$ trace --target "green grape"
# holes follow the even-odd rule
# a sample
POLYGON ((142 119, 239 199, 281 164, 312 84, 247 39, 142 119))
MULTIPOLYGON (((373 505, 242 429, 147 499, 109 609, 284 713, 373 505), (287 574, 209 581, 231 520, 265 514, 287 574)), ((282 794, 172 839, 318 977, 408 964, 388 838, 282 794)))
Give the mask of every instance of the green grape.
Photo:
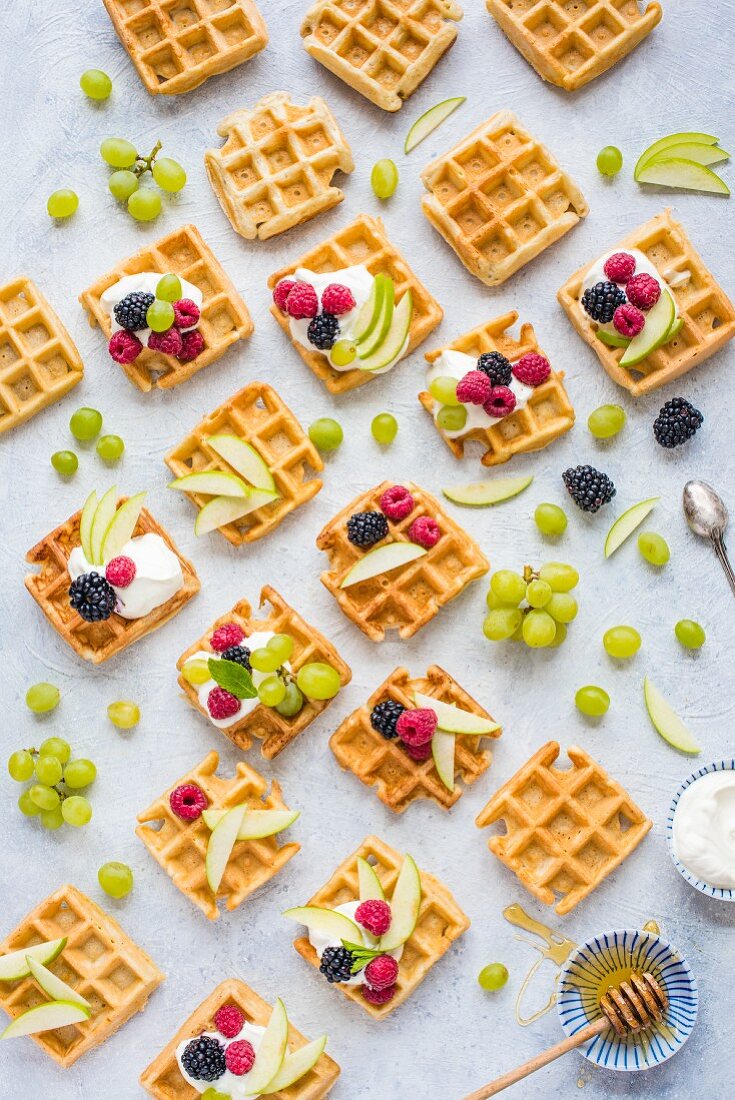
POLYGON ((451 432, 460 431, 465 427, 467 419, 467 410, 465 406, 461 405, 455 407, 448 405, 444 405, 438 412, 436 419, 436 423, 440 429, 451 432))
POLYGON ((675 628, 675 634, 680 643, 686 647, 692 649, 698 649, 703 645, 706 639, 706 635, 704 629, 696 621, 685 619, 677 622, 675 628))
POLYGON ((606 713, 610 704, 609 695, 602 688, 592 685, 587 685, 577 690, 575 697, 575 703, 580 712, 588 716, 599 717, 606 713))
POLYGON ((86 787, 93 782, 97 774, 95 765, 90 760, 81 758, 70 761, 65 767, 64 772, 64 780, 67 786, 72 789, 78 789, 86 787))
POLYGON ((576 587, 579 580, 579 575, 573 567, 563 563, 551 562, 542 565, 539 571, 539 579, 546 581, 554 592, 567 592, 576 587))
POLYGON ((153 162, 152 173, 155 182, 165 191, 171 193, 179 192, 185 185, 187 180, 186 172, 180 164, 171 158, 167 157, 160 157, 153 162))
POLYGON ((557 648, 564 644, 567 637, 567 626, 563 623, 555 619, 556 629, 555 637, 549 648, 557 648))
POLYGON ((22 814, 27 817, 36 816, 42 812, 40 807, 36 804, 30 796, 30 792, 26 790, 21 793, 18 799, 18 806, 22 814))
POLYGON ((253 670, 264 673, 271 673, 276 671, 281 666, 282 661, 277 652, 267 646, 254 649, 250 656, 250 663, 253 670))
POLYGON ((561 535, 566 530, 568 521, 566 514, 562 508, 552 503, 542 503, 535 508, 534 519, 539 530, 543 535, 552 536, 561 535))
POLYGON ((291 681, 286 685, 286 693, 283 700, 275 708, 283 717, 293 717, 299 713, 303 707, 304 703, 304 698, 302 693, 295 682, 291 681))
POLYGON ((507 983, 509 975, 507 968, 502 963, 491 963, 483 968, 478 977, 478 982, 483 989, 487 991, 496 991, 502 988, 507 983))
POLYGON ((91 69, 84 71, 80 78, 80 86, 85 95, 94 100, 100 101, 108 98, 112 90, 112 82, 108 75, 103 71, 98 69, 91 69))
POLYGON ((357 353, 356 345, 350 339, 342 339, 335 342, 330 352, 330 358, 333 364, 338 367, 347 366, 355 360, 357 353))
POLYGON ((393 442, 398 432, 398 422, 392 414, 388 413, 381 413, 374 417, 371 423, 371 431, 373 436, 378 443, 382 445, 387 445, 393 442))
POLYGON ((17 750, 11 754, 7 764, 8 771, 12 779, 17 782, 24 782, 31 778, 34 772, 34 762, 32 754, 26 750, 17 750))
POLYGON ((576 599, 567 593, 555 593, 551 597, 546 605, 545 609, 552 617, 555 621, 567 624, 573 621, 577 614, 578 610, 578 605, 576 599))
POLYGON ((398 184, 398 171, 394 162, 389 159, 381 159, 374 164, 371 173, 371 186, 376 196, 382 200, 390 198, 394 193, 398 184))
POLYGON ((622 167, 623 163, 623 158, 622 154, 618 148, 613 146, 605 146, 598 154, 596 162, 599 172, 604 175, 612 177, 618 174, 622 167))
POLYGON ((52 756, 59 760, 61 764, 65 764, 69 760, 71 753, 71 748, 68 742, 58 737, 52 737, 43 741, 38 752, 42 755, 52 756))
POLYGON ((103 160, 112 167, 120 169, 128 168, 136 162, 137 152, 133 145, 125 139, 117 138, 107 138, 101 143, 100 154, 103 160))
POLYGON ((494 594, 505 604, 512 606, 516 606, 525 598, 527 586, 526 582, 520 574, 510 570, 498 570, 491 576, 490 586, 494 594))
POLYGON ((140 719, 140 709, 136 704, 129 701, 117 701, 108 705, 107 712, 109 718, 113 725, 119 729, 128 730, 134 728, 138 723, 140 719))
POLYGON ((65 450, 54 452, 51 458, 51 464, 56 471, 63 476, 72 476, 77 470, 79 465, 77 456, 73 451, 65 450))
POLYGON ((161 277, 156 285, 155 296, 160 300, 172 303, 182 299, 183 293, 181 280, 174 274, 170 273, 161 277))
POLYGON ((449 376, 439 376, 431 381, 429 385, 429 391, 433 397, 444 405, 453 407, 460 406, 461 402, 457 399, 456 394, 458 380, 449 376))
POLYGON ((61 805, 61 811, 65 822, 73 826, 78 827, 86 825, 92 818, 92 807, 88 799, 82 796, 72 796, 66 798, 61 805))
POLYGON ((113 434, 109 434, 100 437, 96 445, 96 451, 100 458, 107 463, 111 464, 117 462, 123 455, 125 448, 125 444, 121 437, 113 434))
POLYGON ((523 641, 531 648, 538 648, 550 646, 554 641, 556 633, 556 625, 553 619, 546 610, 534 609, 525 616, 522 626, 523 641))
POLYGON ((109 177, 108 186, 110 192, 117 201, 126 201, 139 188, 139 179, 134 173, 126 169, 121 169, 116 171, 109 177))
POLYGON ((209 1086, 202 1095, 201 1100, 230 1100, 230 1094, 224 1094, 212 1086, 209 1086))
POLYGON ((336 450, 343 441, 344 435, 342 427, 336 420, 326 417, 316 419, 309 427, 308 434, 313 444, 321 450, 327 452, 336 450))
POLYGON ((588 427, 591 434, 597 439, 606 439, 615 436, 624 426, 626 419, 626 413, 620 405, 608 404, 597 408, 588 416, 588 427))
POLYGON ((205 683, 211 679, 207 660, 201 659, 191 659, 184 664, 182 671, 182 676, 186 681, 194 686, 199 686, 205 683))
POLYGON ((49 830, 56 830, 62 826, 64 820, 61 806, 58 805, 52 809, 40 812, 39 819, 43 827, 49 830))
POLYGON ((279 664, 288 661, 293 652, 294 646, 294 639, 288 634, 283 633, 275 635, 267 641, 266 648, 274 653, 279 660, 279 664))
POLYGON ((35 784, 28 791, 31 800, 42 810, 51 810, 59 804, 60 797, 57 791, 51 787, 40 784, 35 784))
POLYGON ((153 332, 165 332, 174 324, 175 316, 173 305, 169 302, 156 299, 148 308, 146 315, 146 322, 153 332))
POLYGON ((515 631, 510 635, 508 640, 512 642, 523 642, 523 622, 521 622, 515 631))
POLYGON ((133 874, 129 866, 121 862, 111 861, 101 866, 98 871, 98 881, 101 887, 108 896, 118 899, 123 898, 129 894, 133 886, 133 874))
POLYGON ((100 432, 103 421, 102 415, 98 410, 88 407, 81 407, 74 412, 70 418, 69 427, 72 435, 79 441, 88 442, 94 439, 100 432))
POLYGON ((260 683, 257 690, 260 702, 269 707, 274 707, 283 702, 286 695, 286 686, 281 678, 272 675, 260 683))
POLYGON ((341 686, 339 673, 329 664, 322 662, 312 662, 304 665, 299 671, 297 677, 297 684, 303 695, 312 700, 328 700, 337 695, 341 686))
POLYGON ((504 607, 512 607, 513 605, 500 599, 495 593, 491 587, 489 586, 486 597, 486 602, 488 609, 492 610, 504 607))
POLYGON ((547 582, 539 580, 533 580, 527 585, 526 598, 529 605, 534 608, 543 608, 548 604, 552 597, 552 591, 547 582))
POLYGON ((47 755, 40 755, 36 761, 35 766, 35 774, 40 783, 52 787, 62 779, 63 769, 61 762, 55 756, 47 755))
POLYGON ((514 634, 522 622, 523 614, 519 608, 498 607, 490 611, 484 620, 483 629, 485 637, 492 641, 504 640, 514 634))
POLYGON ((641 554, 645 560, 654 565, 659 566, 665 565, 670 560, 670 551, 668 545, 663 537, 653 532, 646 531, 638 535, 638 547, 641 554))
POLYGON ((60 698, 60 694, 59 690, 55 685, 45 682, 40 682, 30 687, 26 692, 25 701, 28 708, 35 713, 46 713, 52 710, 58 705, 60 698))
POLYGON ((620 659, 626 659, 635 655, 641 644, 640 634, 632 627, 622 625, 610 628, 603 634, 603 645, 606 652, 612 657, 620 659))
POLYGON ((136 221, 152 221, 160 214, 162 206, 160 193, 150 188, 140 188, 131 194, 127 202, 127 210, 136 221))
POLYGON ((78 207, 79 201, 77 194, 71 189, 64 188, 57 190, 50 195, 47 201, 47 212, 52 218, 59 219, 64 219, 74 214, 78 207))

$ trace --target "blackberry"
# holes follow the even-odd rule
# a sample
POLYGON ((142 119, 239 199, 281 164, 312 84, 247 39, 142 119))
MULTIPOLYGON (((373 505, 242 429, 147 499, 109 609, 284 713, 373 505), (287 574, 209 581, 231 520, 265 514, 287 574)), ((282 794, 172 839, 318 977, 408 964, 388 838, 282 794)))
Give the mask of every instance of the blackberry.
POLYGON ((307 332, 308 340, 317 348, 324 351, 331 349, 339 337, 340 329, 339 321, 335 315, 323 311, 311 320, 307 332))
POLYGON ((388 534, 388 523, 386 517, 380 512, 369 512, 355 513, 347 520, 347 531, 349 542, 359 547, 368 547, 378 542, 388 534))
POLYGON ((188 1076, 195 1080, 200 1080, 211 1082, 219 1079, 226 1071, 225 1048, 216 1038, 201 1035, 188 1043, 181 1057, 182 1066, 188 1076))
POLYGON ((616 493, 615 487, 611 479, 604 473, 588 465, 582 465, 567 469, 562 475, 563 480, 570 495, 577 506, 584 511, 594 513, 598 511, 601 506, 609 502, 616 493))
POLYGON ((73 581, 69 589, 69 596, 71 607, 78 612, 87 622, 96 622, 108 619, 115 609, 117 598, 113 588, 104 576, 93 571, 82 574, 73 581))
POLYGON ((611 321, 617 308, 626 302, 626 296, 625 291, 612 282, 602 281, 587 289, 582 296, 581 303, 588 315, 595 321, 599 323, 607 323, 611 321))
POLYGON ((249 671, 251 671, 250 658, 251 651, 248 647, 240 645, 235 645, 229 647, 221 653, 221 659, 228 660, 234 662, 242 666, 249 671))
POLYGON ((493 387, 502 385, 506 386, 510 385, 512 374, 512 368, 508 359, 499 352, 482 353, 478 358, 476 369, 487 375, 492 383, 493 387))
POLYGON ((338 983, 348 981, 352 976, 352 967, 355 957, 349 950, 342 947, 327 947, 323 952, 320 964, 320 971, 326 978, 329 983, 338 983))
POLYGON ((373 709, 370 716, 371 726, 387 740, 391 740, 397 737, 396 724, 406 707, 391 698, 377 704, 373 709))
POLYGON ((693 436, 703 423, 703 415, 688 401, 680 397, 676 397, 664 403, 653 425, 653 430, 656 441, 664 448, 670 449, 681 445, 693 436))
POLYGON ((153 294, 145 292, 134 292, 125 296, 114 308, 115 319, 122 328, 128 331, 137 331, 148 327, 146 318, 148 309, 155 299, 153 294))

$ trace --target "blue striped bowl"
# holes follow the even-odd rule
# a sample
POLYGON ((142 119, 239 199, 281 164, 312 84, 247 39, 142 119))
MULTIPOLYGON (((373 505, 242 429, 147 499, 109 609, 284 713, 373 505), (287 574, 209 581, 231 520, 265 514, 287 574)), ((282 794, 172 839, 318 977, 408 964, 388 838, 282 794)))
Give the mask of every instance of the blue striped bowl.
POLYGON ((721 888, 707 884, 697 879, 680 861, 675 852, 673 842, 673 819, 680 797, 689 786, 704 775, 715 772, 735 769, 735 759, 724 759, 704 766, 687 778, 679 787, 672 801, 668 814, 666 828, 666 836, 669 852, 675 867, 686 881, 697 890, 715 899, 727 901, 735 901, 735 890, 728 888, 721 888))
POLYGON ((597 1001, 597 991, 601 981, 626 966, 649 971, 666 992, 668 999, 663 1028, 646 1032, 646 1041, 618 1037, 611 1027, 582 1045, 578 1050, 590 1061, 604 1068, 625 1071, 635 1071, 650 1068, 667 1060, 685 1043, 696 1021, 698 1002, 696 981, 686 961, 672 945, 653 933, 629 929, 607 932, 586 942, 571 955, 563 971, 557 1005, 561 1024, 567 1036, 573 1036, 583 1027, 598 1020, 602 1014, 597 1001))

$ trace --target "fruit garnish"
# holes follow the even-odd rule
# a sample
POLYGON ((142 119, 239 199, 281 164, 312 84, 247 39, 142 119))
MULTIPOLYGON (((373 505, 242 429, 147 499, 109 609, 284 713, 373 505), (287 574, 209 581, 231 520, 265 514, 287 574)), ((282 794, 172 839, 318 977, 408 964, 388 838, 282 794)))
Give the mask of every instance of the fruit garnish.
POLYGON ((654 497, 639 502, 629 508, 617 518, 610 528, 606 537, 604 550, 605 558, 609 558, 628 538, 650 513, 660 498, 654 497))
POLYGON ((379 947, 382 952, 387 953, 401 946, 409 939, 417 924, 422 894, 420 875, 413 858, 407 854, 404 858, 390 901, 392 920, 390 928, 381 938, 379 947))
POLYGON ((493 505, 511 498, 520 493, 532 483, 533 475, 528 476, 499 478, 444 488, 442 494, 455 503, 472 506, 482 506, 493 505))
MULTIPOLYGON (((275 483, 269 467, 260 454, 249 443, 235 435, 227 434, 219 434, 206 438, 209 446, 255 488, 272 492, 276 489, 275 483)), ((235 496, 239 494, 226 491, 224 495, 235 496)))
POLYGON ((210 495, 244 498, 248 497, 250 490, 240 476, 224 471, 213 470, 191 473, 175 479, 168 484, 168 488, 188 492, 210 495))
POLYGON ((149 221, 158 216, 162 207, 160 192, 150 187, 139 188, 140 182, 149 172, 157 185, 165 192, 172 193, 180 191, 186 183, 186 173, 179 163, 168 157, 158 157, 163 144, 159 140, 148 156, 140 155, 131 143, 122 138, 107 138, 100 145, 100 155, 107 164, 118 170, 111 175, 107 185, 116 199, 127 202, 127 208, 132 217, 140 221, 149 221))
POLYGON ((636 178, 638 182, 673 188, 720 194, 729 196, 730 190, 724 181, 708 167, 691 160, 673 158, 663 159, 650 160, 639 172, 636 178))
POLYGON ((465 101, 466 97, 462 96, 447 99, 436 104, 419 117, 411 127, 407 136, 404 147, 404 153, 409 153, 431 133, 465 101))
POLYGON ((131 870, 126 864, 115 861, 111 861, 101 866, 98 871, 98 882, 107 895, 116 899, 121 899, 129 894, 133 886, 133 874, 131 870))
POLYGON ((542 534, 548 536, 559 536, 566 530, 568 522, 566 514, 562 508, 552 503, 544 502, 537 506, 534 513, 535 523, 542 534))
POLYGON ((388 284, 393 281, 383 274, 377 274, 374 279, 369 296, 359 310, 353 331, 353 338, 356 345, 364 343, 371 337, 383 313, 383 303, 388 284))
POLYGON ((676 320, 676 308, 673 296, 665 289, 654 306, 648 312, 645 326, 641 332, 630 341, 620 360, 620 365, 624 367, 634 367, 655 350, 667 342, 669 337, 669 333, 676 320))
POLYGON ((112 89, 112 82, 108 75, 103 71, 98 69, 89 69, 82 73, 80 80, 80 87, 84 94, 93 100, 100 101, 107 99, 111 93, 112 89))
POLYGON ((346 588, 384 573, 403 566, 425 555, 428 551, 414 543, 406 542, 395 542, 386 545, 382 545, 368 551, 353 565, 340 583, 340 588, 346 588))
POLYGON ((253 489, 248 491, 246 498, 227 496, 217 496, 200 509, 195 522, 194 532, 198 537, 229 523, 234 522, 255 511, 270 504, 279 499, 279 493, 253 489))
POLYGON ((460 431, 465 427, 467 419, 467 408, 461 405, 456 406, 448 405, 444 405, 438 412, 436 418, 436 422, 439 428, 446 431, 460 431))
POLYGON ((617 175, 621 169, 623 164, 623 157, 621 152, 616 146, 605 146, 597 155, 596 162, 598 170, 602 175, 610 177, 617 175))
POLYGON ((315 906, 290 907, 282 915, 301 924, 330 940, 357 942, 361 942, 361 934, 357 925, 348 917, 331 909, 315 906))
POLYGON ((395 304, 395 286, 391 278, 377 276, 375 280, 382 278, 381 285, 382 289, 378 297, 380 308, 378 313, 372 318, 373 322, 365 334, 354 336, 358 351, 358 358, 363 359, 368 358, 381 347, 385 341, 392 323, 395 304))
POLYGON ((616 331, 609 331, 602 329, 598 329, 596 333, 597 338, 607 345, 613 347, 627 348, 630 343, 630 339, 622 335, 616 331))
POLYGON ((247 1075, 247 1090, 250 1095, 262 1093, 266 1091, 283 1066, 287 1048, 289 1024, 286 1011, 282 1001, 279 998, 273 1008, 269 1022, 261 1039, 255 1063, 247 1075))
POLYGON ((660 567, 666 564, 670 558, 670 551, 665 539, 655 532, 642 532, 638 537, 638 547, 643 558, 651 564, 660 567))
MULTIPOLYGON (((280 810, 249 810, 245 805, 245 813, 237 834, 238 841, 264 838, 278 833, 286 829, 299 817, 300 811, 280 810)), ((212 830, 216 827, 228 811, 220 809, 204 809, 201 816, 208 828, 212 830)))
POLYGON ((30 975, 29 960, 33 959, 47 966, 55 960, 63 950, 67 943, 68 938, 64 937, 40 943, 0 956, 0 981, 15 982, 30 975))
POLYGON ((456 734, 445 730, 437 729, 432 737, 431 748, 434 765, 441 781, 449 791, 453 792, 455 784, 455 758, 456 734))
POLYGON ((502 963, 491 963, 484 967, 478 976, 478 983, 485 991, 496 991, 500 989, 507 983, 509 975, 507 968, 502 963))
POLYGON ((706 639, 706 634, 703 628, 696 621, 685 619, 677 622, 675 626, 675 635, 681 644, 690 649, 699 649, 704 643, 706 639))
POLYGON ((381 159, 374 164, 371 173, 371 186, 376 196, 381 200, 385 200, 391 197, 397 188, 399 176, 395 163, 389 159, 381 159))
POLYGON ((50 195, 47 201, 47 211, 50 217, 60 220, 64 219, 74 214, 78 207, 79 201, 77 194, 73 190, 64 188, 57 190, 50 195))
POLYGON ((286 685, 280 677, 274 675, 265 679, 258 685, 257 692, 260 702, 267 707, 275 707, 281 704, 285 698, 286 694, 286 685))
POLYGON ((16 1017, 0 1035, 0 1040, 35 1034, 85 1022, 91 1017, 91 1010, 78 1004, 66 1001, 53 1001, 34 1006, 16 1017))
POLYGON ((491 720, 464 710, 454 704, 447 703, 422 693, 414 693, 414 700, 416 707, 433 710, 436 715, 438 729, 448 732, 482 736, 490 734, 500 729, 499 725, 491 720))
POLYGON ((647 676, 644 680, 644 698, 648 714, 655 728, 662 738, 675 748, 683 752, 694 755, 701 753, 701 748, 682 720, 674 711, 670 705, 647 676))
POLYGON ((385 900, 385 895, 379 878, 374 868, 367 860, 362 857, 357 857, 358 881, 358 891, 360 901, 373 900, 385 900))
POLYGON ((398 305, 393 311, 389 326, 384 336, 371 355, 366 351, 361 350, 358 355, 359 365, 361 369, 368 371, 376 371, 385 368, 401 354, 408 338, 413 314, 413 299, 410 291, 406 291, 398 305))
POLYGON ((317 1063, 326 1048, 327 1036, 321 1036, 293 1052, 287 1052, 280 1068, 275 1075, 268 1083, 262 1095, 271 1095, 285 1090, 308 1073, 317 1063))
POLYGON ((637 162, 634 171, 635 179, 639 171, 650 161, 660 155, 666 155, 666 151, 673 146, 688 143, 709 146, 716 146, 719 139, 713 135, 697 132, 679 132, 661 138, 653 143, 642 153, 637 162))
POLYGON ((215 895, 219 888, 232 851, 236 842, 240 826, 245 813, 246 807, 242 805, 226 811, 213 830, 209 838, 205 860, 205 870, 207 881, 211 889, 215 895))
POLYGON ((308 429, 308 435, 314 445, 321 451, 330 452, 337 449, 342 443, 344 436, 343 430, 340 424, 332 418, 322 417, 312 422, 308 429))
POLYGON ((606 691, 600 687, 593 685, 587 685, 577 690, 575 697, 575 704, 580 712, 591 717, 600 717, 606 713, 610 704, 610 698, 606 691))
POLYGON ((606 652, 611 656, 618 659, 627 659, 635 655, 641 644, 641 637, 637 630, 631 627, 622 625, 609 628, 603 636, 603 645, 606 652))
POLYGON ((117 509, 108 526, 104 536, 102 548, 102 561, 106 562, 119 555, 125 545, 132 537, 140 516, 146 495, 145 491, 131 496, 117 509))
MULTIPOLYGON (((102 497, 95 511, 91 526, 90 541, 91 556, 88 560, 91 565, 103 563, 103 548, 108 530, 117 512, 117 502, 118 492, 116 486, 112 486, 102 497)), ((112 556, 116 555, 118 550, 112 556)))
POLYGON ((393 442, 398 432, 398 423, 395 417, 389 413, 382 413, 375 416, 371 423, 371 432, 375 440, 381 445, 386 446, 393 442))
POLYGON ((66 1001, 80 1006, 87 1009, 91 1008, 90 1003, 66 983, 59 978, 37 959, 26 953, 26 960, 31 976, 45 993, 54 1001, 66 1001))
POLYGON ((303 695, 310 699, 318 701, 326 701, 336 696, 340 689, 341 685, 339 673, 330 665, 324 662, 311 662, 302 666, 297 675, 297 685, 303 695))
POLYGON ((352 340, 344 339, 338 339, 331 349, 330 354, 331 361, 335 366, 340 367, 347 366, 353 362, 357 355, 357 349, 355 344, 352 340))

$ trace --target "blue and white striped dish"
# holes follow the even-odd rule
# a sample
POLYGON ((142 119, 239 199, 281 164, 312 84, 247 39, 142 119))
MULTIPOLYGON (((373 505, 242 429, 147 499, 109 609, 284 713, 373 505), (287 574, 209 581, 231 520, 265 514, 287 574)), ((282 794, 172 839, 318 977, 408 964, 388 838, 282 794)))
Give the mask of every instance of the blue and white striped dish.
POLYGON ((735 901, 735 890, 728 888, 721 888, 707 884, 697 879, 680 861, 675 853, 673 841, 673 819, 680 797, 689 786, 704 775, 715 772, 735 769, 735 759, 724 759, 704 766, 687 778, 679 787, 672 801, 668 814, 666 828, 666 836, 669 852, 675 867, 686 881, 697 890, 715 899, 727 901, 735 901))
POLYGON ((560 1021, 567 1036, 573 1036, 583 1027, 598 1020, 602 1014, 597 1001, 597 991, 601 981, 624 966, 649 971, 666 992, 668 1001, 662 1028, 647 1030, 645 1043, 632 1037, 619 1038, 611 1027, 581 1046, 578 1050, 590 1061, 604 1068, 625 1071, 635 1071, 649 1068, 662 1063, 675 1054, 688 1038, 696 1020, 698 1005, 697 984, 687 962, 671 944, 653 933, 627 929, 603 933, 580 946, 570 957, 562 973, 558 1002, 560 1021))

